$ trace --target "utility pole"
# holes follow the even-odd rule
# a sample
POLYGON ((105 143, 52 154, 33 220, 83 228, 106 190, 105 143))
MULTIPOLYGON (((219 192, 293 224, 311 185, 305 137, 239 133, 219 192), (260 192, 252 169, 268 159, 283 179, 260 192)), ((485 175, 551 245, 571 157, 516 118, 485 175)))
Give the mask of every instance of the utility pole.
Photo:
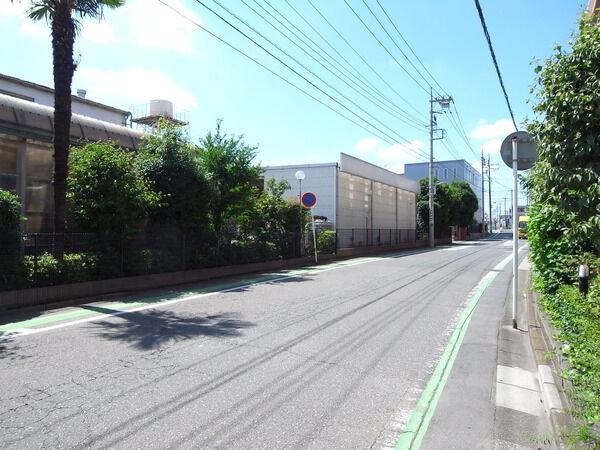
POLYGON ((430 92, 430 154, 429 165, 429 247, 435 247, 434 224, 434 195, 433 172, 433 141, 443 139, 445 138, 445 130, 437 128, 437 122, 435 114, 440 114, 444 112, 443 110, 448 108, 450 104, 453 100, 452 97, 433 97, 433 91, 431 87, 430 92), (442 109, 438 111, 434 110, 434 104, 439 105, 442 109), (440 131, 440 135, 435 135, 433 134, 440 131))
POLYGON ((505 195, 504 200, 504 210, 505 224, 505 228, 509 227, 508 226, 507 217, 506 198, 507 199, 505 195))
MULTIPOLYGON (((490 215, 492 211, 492 205, 491 194, 492 196, 491 187, 491 172, 492 168, 490 162, 490 156, 488 153, 488 162, 487 166, 488 170, 488 191, 489 201, 489 205, 490 215)), ((490 231, 491 233, 491 228, 490 231)))
MULTIPOLYGON (((485 236, 485 229, 486 231, 485 223, 486 225, 485 218, 485 207, 484 184, 485 162, 485 160, 483 154, 483 149, 481 149, 481 179, 482 187, 481 185, 482 194, 482 198, 481 196, 482 202, 481 206, 482 208, 482 232, 485 236)), ((491 231, 491 225, 490 227, 490 233, 491 231)))

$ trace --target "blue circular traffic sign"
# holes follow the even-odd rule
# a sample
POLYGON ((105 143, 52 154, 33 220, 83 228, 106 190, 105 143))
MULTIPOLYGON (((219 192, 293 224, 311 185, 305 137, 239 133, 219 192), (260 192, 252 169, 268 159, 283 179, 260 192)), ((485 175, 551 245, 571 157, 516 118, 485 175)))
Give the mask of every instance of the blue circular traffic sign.
POLYGON ((302 204, 307 207, 313 207, 316 203, 317 200, 316 195, 310 192, 308 192, 302 195, 302 204))

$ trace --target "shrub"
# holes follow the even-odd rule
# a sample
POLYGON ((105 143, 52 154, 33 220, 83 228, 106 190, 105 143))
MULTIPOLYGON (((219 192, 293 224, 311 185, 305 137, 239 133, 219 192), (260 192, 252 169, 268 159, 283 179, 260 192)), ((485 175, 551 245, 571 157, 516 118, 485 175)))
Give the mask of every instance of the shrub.
POLYGON ((337 240, 336 231, 324 230, 318 233, 317 238, 317 246, 319 254, 335 254, 337 250, 337 240))
POLYGON ((144 219, 148 211, 158 204, 159 196, 152 191, 149 184, 135 168, 135 155, 108 143, 97 142, 85 145, 83 148, 72 151, 70 158, 70 169, 67 195, 73 216, 82 231, 102 233, 116 233, 135 229, 144 219))
POLYGON ((17 277, 18 271, 18 260, 22 235, 20 228, 20 224, 23 219, 20 214, 21 206, 18 196, 6 191, 0 189, 0 278, 6 284, 12 281, 17 277))
POLYGON ((575 439, 591 444, 600 445, 600 435, 593 430, 592 426, 600 421, 600 277, 596 277, 593 281, 588 295, 583 297, 575 286, 563 286, 558 289, 555 294, 546 295, 541 302, 548 313, 553 324, 559 332, 557 338, 565 344, 562 351, 568 359, 569 367, 562 375, 572 382, 572 388, 568 393, 574 406, 573 416, 579 421, 579 425, 572 435, 575 439))
POLYGON ((45 252, 37 256, 37 263, 35 256, 29 255, 24 257, 23 262, 25 273, 24 277, 30 286, 48 286, 69 283, 83 282, 110 278, 116 275, 114 261, 108 259, 107 255, 100 253, 75 253, 65 254, 62 260, 60 260, 50 253, 45 252))

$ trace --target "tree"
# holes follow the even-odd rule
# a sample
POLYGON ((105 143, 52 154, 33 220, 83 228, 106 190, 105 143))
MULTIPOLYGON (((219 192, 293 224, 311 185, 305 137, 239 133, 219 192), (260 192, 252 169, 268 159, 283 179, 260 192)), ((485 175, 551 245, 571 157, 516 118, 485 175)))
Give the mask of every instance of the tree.
MULTIPOLYGON (((434 178, 435 195, 434 196, 434 215, 435 229, 436 233, 441 233, 446 231, 449 226, 468 226, 472 224, 474 220, 474 214, 478 208, 478 201, 469 184, 463 181, 455 181, 451 183, 440 183, 437 178, 434 178)), ((420 180, 421 192, 417 198, 417 222, 419 227, 423 227, 421 231, 428 231, 429 211, 428 195, 429 187, 429 178, 424 178, 420 180)))
POLYGON ((84 147, 73 151, 70 156, 71 171, 68 180, 68 198, 72 215, 82 231, 100 233, 114 233, 131 231, 143 221, 150 209, 158 203, 159 196, 152 191, 150 185, 135 168, 134 161, 135 155, 118 148, 109 143, 98 143, 86 144, 84 147))
MULTIPOLYGON (((39 20, 45 19, 51 26, 55 99, 54 106, 54 174, 53 178, 54 196, 54 231, 59 234, 65 231, 66 194, 67 184, 70 137, 71 111, 71 84, 76 65, 73 59, 73 50, 75 37, 79 28, 79 22, 74 17, 102 19, 104 7, 115 8, 124 4, 124 0, 31 0, 31 7, 28 12, 30 19, 39 20)), ((58 252, 62 254, 62 249, 58 252)))
POLYGON ((463 181, 454 181, 449 185, 450 195, 452 200, 452 204, 450 222, 454 225, 462 227, 471 226, 474 222, 474 215, 479 206, 477 197, 467 182, 463 181))
POLYGON ((195 156, 198 152, 198 148, 192 144, 184 134, 181 128, 162 124, 157 135, 147 136, 142 142, 137 162, 137 166, 142 174, 152 182, 153 190, 161 195, 162 199, 161 205, 151 211, 150 217, 152 224, 162 226, 174 226, 183 231, 198 231, 206 228, 208 221, 208 207, 211 192, 206 178, 195 156))
POLYGON ((222 232, 226 222, 249 212, 256 196, 256 189, 253 184, 263 172, 260 166, 252 164, 256 154, 256 148, 247 146, 244 142, 242 136, 228 136, 221 131, 222 120, 218 120, 214 133, 210 132, 201 140, 198 155, 201 165, 208 178, 212 191, 210 206, 214 230, 218 233, 222 232))
POLYGON ((251 214, 247 227, 250 230, 257 232, 298 233, 300 229, 301 219, 304 224, 309 223, 310 219, 310 214, 308 208, 303 207, 300 203, 294 202, 283 198, 284 193, 291 188, 289 183, 285 180, 277 181, 274 179, 268 179, 266 183, 264 191, 259 197, 251 214))
MULTIPOLYGON (((435 176, 433 182, 435 191, 434 198, 434 222, 436 234, 446 232, 448 227, 452 225, 451 221, 452 207, 450 193, 447 184, 441 183, 435 176)), ((420 181, 421 192, 417 198, 417 222, 425 227, 423 231, 429 232, 429 178, 422 178, 420 181)))
POLYGON ((540 220, 552 216, 560 217, 564 225, 562 231, 573 241, 582 245, 584 250, 600 250, 600 28, 594 18, 584 16, 580 19, 578 32, 571 37, 571 51, 566 51, 557 45, 554 55, 536 68, 536 84, 530 92, 535 93, 533 110, 539 116, 528 124, 529 131, 536 137, 539 158, 526 184, 529 189, 532 201, 537 206, 540 220))

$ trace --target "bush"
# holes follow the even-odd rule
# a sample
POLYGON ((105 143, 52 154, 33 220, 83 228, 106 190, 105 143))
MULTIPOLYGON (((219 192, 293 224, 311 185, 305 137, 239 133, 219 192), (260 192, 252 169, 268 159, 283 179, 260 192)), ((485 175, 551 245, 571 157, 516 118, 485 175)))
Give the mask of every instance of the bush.
POLYGON ((21 206, 18 196, 6 191, 0 189, 0 278, 6 285, 14 280, 18 274, 18 261, 22 236, 20 228, 20 224, 23 219, 20 214, 21 206))
MULTIPOLYGON (((561 286, 555 294, 545 296, 541 302, 547 312, 553 324, 559 332, 557 338, 565 344, 562 350, 564 354, 568 359, 569 367, 562 375, 572 382, 572 388, 568 393, 574 406, 573 416, 580 421, 575 433, 571 433, 574 438, 600 448, 600 434, 593 430, 592 426, 600 421, 600 277, 596 277, 593 281, 588 295, 583 297, 575 286, 561 286)), ((600 260, 596 259, 596 267, 600 260)))
POLYGON ((335 231, 323 230, 318 233, 317 238, 317 246, 319 254, 335 254, 337 250, 337 236, 335 231))
POLYGON ((114 261, 109 260, 105 254, 99 253, 75 253, 65 254, 62 260, 58 260, 51 253, 45 252, 37 256, 37 264, 35 257, 31 255, 25 256, 23 260, 23 265, 25 273, 24 278, 30 286, 47 286, 98 280, 110 278, 116 275, 114 261))
POLYGON ((101 233, 117 233, 135 229, 142 223, 149 210, 158 204, 159 196, 151 190, 150 184, 135 168, 135 155, 108 143, 97 142, 88 144, 71 152, 69 163, 70 167, 67 196, 73 217, 82 231, 101 233))

